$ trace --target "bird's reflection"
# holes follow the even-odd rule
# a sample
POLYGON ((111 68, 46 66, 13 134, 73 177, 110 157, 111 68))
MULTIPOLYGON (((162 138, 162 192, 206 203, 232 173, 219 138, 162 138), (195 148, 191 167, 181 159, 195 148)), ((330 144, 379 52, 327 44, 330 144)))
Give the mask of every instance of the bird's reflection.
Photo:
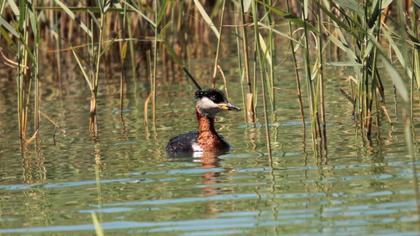
MULTIPOLYGON (((206 197, 214 196, 222 194, 223 189, 218 185, 221 181, 219 177, 220 177, 222 173, 220 168, 221 164, 221 160, 219 157, 220 154, 208 152, 205 152, 200 158, 203 169, 213 169, 214 171, 205 172, 205 173, 201 175, 202 179, 201 182, 203 186, 202 191, 202 195, 206 197)), ((205 213, 216 214, 223 211, 218 203, 214 201, 207 201, 205 210, 207 212, 205 213)))
MULTIPOLYGON (((213 185, 219 183, 219 179, 218 178, 222 172, 218 171, 209 171, 211 172, 207 172, 202 175, 202 182, 205 187, 203 189, 203 195, 206 196, 210 196, 217 195, 220 191, 220 189, 211 185, 213 185)), ((221 159, 219 157, 216 153, 206 152, 200 157, 202 168, 207 169, 214 169, 220 167, 220 163, 221 159)))
MULTIPOLYGON (((201 180, 197 184, 201 186, 202 194, 203 197, 208 197, 217 195, 221 194, 224 190, 218 185, 221 181, 219 177, 223 174, 220 168, 221 164, 221 159, 220 157, 221 153, 213 152, 195 152, 192 157, 184 158, 180 159, 176 157, 176 161, 189 161, 197 163, 201 163, 201 168, 210 170, 205 172, 201 176, 201 180)), ((206 201, 205 206, 205 212, 208 213, 215 214, 222 211, 224 209, 219 209, 217 202, 211 201, 206 201)))

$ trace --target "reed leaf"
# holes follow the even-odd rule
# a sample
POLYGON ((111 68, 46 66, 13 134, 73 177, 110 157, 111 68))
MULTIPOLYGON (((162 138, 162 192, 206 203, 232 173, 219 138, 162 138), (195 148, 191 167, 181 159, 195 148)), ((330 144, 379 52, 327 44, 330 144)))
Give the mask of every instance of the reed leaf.
POLYGON ((414 57, 413 55, 414 61, 414 70, 416 77, 417 86, 420 87, 420 58, 419 51, 417 50, 414 51, 414 57))
MULTIPOLYGON (((381 9, 387 8, 394 0, 382 0, 382 4, 381 9)), ((420 0, 416 0, 414 1, 418 1, 420 0)))
POLYGON ((18 30, 20 31, 22 30, 23 32, 24 25, 26 18, 26 8, 27 2, 23 0, 19 0, 19 11, 18 15, 16 15, 18 18, 18 30))
POLYGON ((93 92, 94 89, 89 77, 80 60, 77 54, 74 50, 73 48, 71 49, 75 58, 82 73, 88 85, 91 92, 93 92))
POLYGON ((19 39, 20 38, 20 34, 16 31, 14 27, 7 22, 1 15, 0 17, 0 26, 2 26, 6 29, 8 33, 12 34, 14 36, 19 39))
POLYGON ((404 58, 402 53, 400 49, 393 39, 391 35, 391 31, 384 27, 383 30, 384 34, 383 34, 386 39, 387 39, 389 44, 395 53, 396 56, 402 67, 403 68, 406 70, 407 75, 411 78, 412 76, 412 72, 406 61, 406 59, 404 58))
POLYGON ((7 31, 2 27, 0 27, 0 34, 6 42, 6 45, 10 46, 10 48, 14 51, 18 50, 16 48, 16 46, 15 41, 13 40, 8 31, 7 31))
POLYGON ((358 14, 361 17, 365 16, 364 15, 364 11, 363 9, 357 1, 353 0, 335 0, 335 3, 339 5, 339 6, 343 8, 351 11, 358 14))
POLYGON ((345 22, 340 19, 335 15, 331 12, 331 10, 327 8, 321 4, 322 5, 318 5, 321 9, 323 13, 327 15, 336 25, 344 31, 345 31, 351 34, 356 37, 358 36, 353 32, 353 31, 345 22))
POLYGON ((195 5, 200 13, 204 20, 211 29, 215 34, 218 40, 220 38, 220 34, 214 23, 213 23, 211 19, 208 15, 204 8, 198 0, 194 0, 195 5))
POLYGON ((348 56, 350 60, 355 62, 358 61, 358 58, 353 49, 347 46, 347 42, 343 42, 337 38, 332 34, 331 33, 328 37, 329 40, 339 48, 345 52, 348 56))
POLYGON ((280 32, 282 31, 277 30, 272 27, 265 24, 261 22, 258 22, 258 25, 265 29, 271 30, 274 33, 282 37, 288 38, 287 39, 292 41, 299 45, 303 46, 301 42, 297 40, 292 37, 291 37, 286 33, 280 32))
POLYGON ((309 0, 304 0, 303 6, 304 8, 304 19, 308 19, 309 11, 309 0))
POLYGON ((256 1, 258 2, 265 7, 270 10, 270 12, 274 13, 274 14, 283 18, 291 22, 297 26, 302 27, 305 25, 306 25, 307 29, 316 34, 318 34, 318 31, 316 27, 314 26, 309 22, 308 21, 306 22, 297 16, 290 13, 282 10, 276 7, 271 6, 261 1, 256 1))
POLYGON ((88 36, 92 38, 93 37, 92 33, 89 29, 81 20, 76 18, 76 16, 73 12, 73 11, 68 8, 64 3, 59 0, 54 0, 56 4, 62 8, 70 18, 78 24, 80 24, 79 25, 83 31, 85 31, 88 35, 88 36))
POLYGON ((384 65, 391 79, 400 95, 405 102, 408 102, 409 100, 408 91, 404 83, 402 78, 398 72, 395 68, 390 62, 388 58, 387 58, 381 53, 380 52, 379 57, 384 65))
POLYGON ((252 0, 240 0, 243 1, 244 11, 246 13, 248 13, 249 10, 252 2, 252 0))
POLYGON ((122 0, 122 2, 123 2, 131 9, 137 13, 150 24, 155 28, 156 26, 155 22, 154 22, 149 18, 140 10, 125 0, 122 0))
MULTIPOLYGON (((71 10, 74 13, 80 12, 83 13, 89 12, 94 13, 101 13, 101 9, 98 7, 93 7, 95 6, 90 7, 86 6, 81 7, 67 6, 67 8, 71 10)), ((64 10, 60 7, 54 6, 37 6, 33 8, 37 11, 43 11, 47 10, 56 11, 62 11, 64 10)), ((116 7, 107 7, 106 12, 113 12, 124 13, 124 9, 123 9, 118 6, 122 5, 119 3, 115 4, 114 2, 114 6, 116 7)), ((127 8, 126 12, 135 12, 135 11, 131 9, 129 11, 127 8)))
POLYGON ((16 4, 14 0, 9 0, 7 1, 9 5, 15 16, 19 16, 19 8, 16 4))
POLYGON ((376 39, 374 35, 370 34, 368 34, 371 43, 376 47, 378 54, 378 55, 385 67, 388 73, 398 92, 405 102, 409 101, 408 91, 406 87, 402 78, 399 73, 396 69, 392 64, 389 59, 384 52, 385 51, 376 39))
POLYGON ((258 36, 259 34, 259 44, 264 56, 271 67, 272 63, 270 52, 269 49, 268 49, 263 37, 259 32, 258 36))
POLYGON ((35 15, 31 4, 28 3, 29 7, 28 8, 29 22, 31 26, 32 32, 36 41, 35 42, 39 43, 38 30, 38 23, 36 15, 35 15))
POLYGON ((94 227, 95 227, 95 232, 97 236, 104 236, 104 232, 102 227, 95 213, 93 212, 92 211, 91 215, 94 227))
POLYGON ((328 62, 325 64, 331 66, 344 67, 362 67, 363 65, 359 63, 351 61, 337 61, 335 62, 328 62))
MULTIPOLYGON (((161 21, 165 18, 166 15, 165 15, 167 7, 169 3, 169 1, 165 1, 167 0, 163 1, 162 6, 161 5, 160 10, 157 17, 156 21, 156 25, 160 25, 161 21)), ((169 26, 169 21, 167 25, 169 26)))

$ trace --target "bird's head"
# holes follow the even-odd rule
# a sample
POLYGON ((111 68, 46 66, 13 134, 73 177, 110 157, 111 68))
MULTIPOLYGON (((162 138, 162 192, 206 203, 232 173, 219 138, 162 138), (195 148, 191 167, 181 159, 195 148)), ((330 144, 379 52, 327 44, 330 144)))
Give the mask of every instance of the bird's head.
POLYGON ((228 101, 222 91, 215 89, 206 89, 202 90, 197 90, 195 94, 195 97, 197 100, 196 106, 201 114, 210 117, 214 117, 218 112, 225 111, 233 110, 240 111, 240 108, 239 108, 228 101))

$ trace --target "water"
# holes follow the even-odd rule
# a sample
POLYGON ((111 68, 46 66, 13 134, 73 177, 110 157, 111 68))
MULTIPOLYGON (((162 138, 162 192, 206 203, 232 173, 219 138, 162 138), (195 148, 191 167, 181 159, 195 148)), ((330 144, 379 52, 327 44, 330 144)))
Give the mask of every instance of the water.
MULTIPOLYGON (((142 87, 130 88, 123 115, 124 123, 120 118, 117 82, 103 83, 99 103, 99 138, 94 142, 88 132, 88 91, 75 89, 85 87, 82 80, 66 85, 62 94, 44 84, 42 110, 58 123, 63 130, 56 130, 46 119, 42 118, 42 143, 36 147, 32 145, 21 155, 18 141, 13 82, 1 81, 0 108, 0 235, 94 235, 91 213, 96 213, 106 235, 276 235, 396 235, 418 235, 420 231, 414 184, 413 163, 406 150, 402 125, 397 121, 393 127, 384 123, 380 136, 370 144, 364 144, 355 128, 351 115, 351 107, 337 89, 348 85, 344 82, 328 83, 328 158, 315 157, 312 152, 309 132, 304 136, 295 91, 293 74, 289 71, 279 71, 284 77, 278 81, 276 119, 271 125, 274 164, 270 165, 265 146, 265 138, 262 113, 258 114, 259 122, 255 128, 245 125, 242 113, 229 113, 218 117, 217 128, 234 147, 230 153, 214 158, 194 158, 172 159, 167 157, 164 150, 167 140, 174 135, 196 128, 192 97, 193 88, 187 84, 160 87, 158 101, 158 122, 156 127, 143 125, 143 105, 146 96, 142 87)), ((232 78, 229 94, 232 102, 241 106, 241 93, 233 70, 226 74, 232 78)), ((330 71, 330 81, 340 79, 341 71, 330 71)))

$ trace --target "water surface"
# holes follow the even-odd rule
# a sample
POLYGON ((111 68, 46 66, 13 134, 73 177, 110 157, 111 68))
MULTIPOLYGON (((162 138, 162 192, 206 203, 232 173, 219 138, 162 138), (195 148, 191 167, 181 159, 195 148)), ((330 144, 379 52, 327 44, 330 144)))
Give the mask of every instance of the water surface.
MULTIPOLYGON (((402 124, 397 120, 393 126, 385 124, 370 144, 362 141, 351 115, 351 106, 339 92, 339 86, 347 86, 346 82, 327 83, 328 99, 327 109, 328 133, 328 156, 323 158, 314 156, 309 131, 304 135, 291 71, 279 68, 275 116, 270 124, 273 153, 273 163, 267 156, 262 112, 258 114, 259 119, 255 128, 246 124, 242 113, 231 113, 220 116, 217 121, 217 129, 234 146, 231 152, 217 157, 172 159, 167 157, 164 150, 167 140, 174 135, 195 129, 193 87, 186 83, 159 86, 157 125, 143 125, 144 88, 130 88, 121 120, 119 108, 118 81, 102 84, 98 110, 99 134, 96 140, 91 139, 88 130, 88 90, 72 89, 85 86, 82 79, 59 93, 54 89, 43 89, 42 111, 58 122, 63 130, 57 130, 43 118, 41 133, 42 141, 38 146, 30 145, 26 151, 21 153, 18 139, 13 82, 1 81, 0 108, 0 235, 93 235, 92 212, 97 215, 106 235, 275 235, 357 235, 416 235, 420 234, 413 173, 413 161, 407 154, 402 124)), ((231 79, 229 90, 230 100, 242 107, 241 94, 237 73, 234 69, 226 72, 231 79)), ((342 72, 331 70, 329 80, 342 80, 342 72)))

